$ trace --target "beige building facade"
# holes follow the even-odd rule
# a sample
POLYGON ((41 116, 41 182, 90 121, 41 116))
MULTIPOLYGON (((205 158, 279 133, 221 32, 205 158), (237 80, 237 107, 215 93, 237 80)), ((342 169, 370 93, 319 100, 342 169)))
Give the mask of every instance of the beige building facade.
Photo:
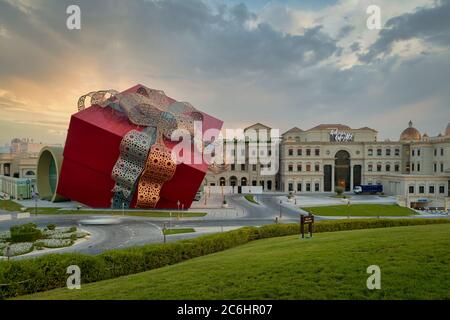
MULTIPOLYGON (((208 172, 203 185, 221 185, 228 186, 261 185, 265 191, 277 191, 297 193, 332 192, 339 186, 349 193, 355 186, 381 184, 385 194, 401 197, 407 206, 430 206, 443 207, 450 195, 450 124, 437 137, 430 137, 426 134, 422 135, 411 123, 401 132, 397 141, 378 141, 378 131, 368 127, 354 128, 341 124, 322 124, 306 130, 295 127, 282 134, 278 150, 279 168, 278 173, 271 176, 261 176, 261 165, 229 165, 224 172, 216 173, 208 172)), ((270 127, 258 123, 245 129, 270 129, 270 127)))
MULTIPOLYGON (((231 186, 235 187, 252 186, 261 186, 264 191, 276 191, 279 187, 277 174, 267 174, 263 173, 264 166, 268 166, 270 164, 265 164, 258 160, 258 156, 265 157, 272 157, 278 159, 279 155, 279 147, 274 148, 268 145, 263 148, 253 150, 250 142, 247 141, 243 143, 244 148, 238 149, 239 139, 230 140, 225 139, 223 149, 226 154, 227 146, 234 146, 229 148, 232 161, 225 161, 225 170, 218 170, 221 172, 215 172, 209 171, 206 176, 203 182, 202 186, 231 186), (238 154, 246 161, 239 161, 238 154)), ((258 137, 261 134, 266 135, 266 141, 271 142, 270 132, 271 128, 261 123, 257 123, 243 130, 244 134, 248 134, 252 129, 258 137)), ((278 135, 277 139, 281 138, 278 135)))

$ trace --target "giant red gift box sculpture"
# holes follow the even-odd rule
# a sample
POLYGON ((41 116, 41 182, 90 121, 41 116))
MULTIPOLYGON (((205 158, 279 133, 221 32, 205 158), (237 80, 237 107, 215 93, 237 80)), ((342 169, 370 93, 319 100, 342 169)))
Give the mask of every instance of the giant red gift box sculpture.
POLYGON ((81 97, 78 104, 79 112, 72 115, 64 152, 64 157, 57 190, 60 195, 89 206, 97 208, 111 207, 116 208, 189 208, 209 166, 202 157, 204 146, 196 131, 199 127, 193 123, 200 120, 201 126, 200 137, 207 130, 215 128, 218 136, 223 123, 217 119, 197 110, 186 102, 177 102, 160 91, 138 85, 120 93, 112 90, 93 92, 81 97), (171 151, 178 142, 170 140, 172 133, 178 129, 182 129, 194 138, 191 143, 191 160, 200 155, 201 161, 185 161, 181 163, 171 155, 171 151), (91 106, 85 109, 85 102, 88 96, 91 100, 91 106))

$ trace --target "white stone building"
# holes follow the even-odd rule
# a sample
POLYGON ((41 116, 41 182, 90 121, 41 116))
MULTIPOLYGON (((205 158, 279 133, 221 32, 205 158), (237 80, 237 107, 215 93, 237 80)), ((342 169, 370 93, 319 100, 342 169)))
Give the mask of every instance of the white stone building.
MULTIPOLYGON (((398 196, 400 200, 409 206, 429 206, 444 207, 449 196, 450 182, 450 123, 443 133, 431 138, 426 134, 422 135, 410 122, 408 127, 401 133, 398 141, 378 141, 376 130, 366 127, 354 129, 342 124, 322 124, 307 130, 295 127, 282 134, 279 149, 279 174, 267 177, 261 177, 260 165, 230 165, 225 172, 218 174, 208 173, 204 181, 204 185, 223 185, 227 186, 262 185, 265 191, 277 191, 298 193, 331 192, 335 191, 335 186, 341 186, 348 192, 358 185, 383 184, 384 194, 398 196)), ((244 129, 270 129, 269 127, 259 124, 244 129)))

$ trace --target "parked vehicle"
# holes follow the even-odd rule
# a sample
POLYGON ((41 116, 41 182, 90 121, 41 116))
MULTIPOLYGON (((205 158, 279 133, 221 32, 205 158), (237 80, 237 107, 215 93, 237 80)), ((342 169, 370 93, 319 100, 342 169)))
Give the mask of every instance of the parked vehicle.
POLYGON ((383 186, 381 185, 375 184, 377 185, 367 185, 355 186, 353 190, 354 193, 357 194, 373 194, 382 193, 383 191, 383 186))

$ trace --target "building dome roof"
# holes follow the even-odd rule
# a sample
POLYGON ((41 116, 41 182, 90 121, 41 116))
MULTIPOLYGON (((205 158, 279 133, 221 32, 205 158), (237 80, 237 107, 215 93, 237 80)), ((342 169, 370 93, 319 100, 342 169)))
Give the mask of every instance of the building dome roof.
POLYGON ((414 129, 413 124, 411 120, 409 123, 409 127, 407 128, 401 133, 400 138, 401 142, 402 141, 421 140, 421 135, 419 131, 415 128, 414 129))
POLYGON ((446 136, 450 136, 450 122, 447 126, 446 131, 445 129, 445 134, 446 136))

